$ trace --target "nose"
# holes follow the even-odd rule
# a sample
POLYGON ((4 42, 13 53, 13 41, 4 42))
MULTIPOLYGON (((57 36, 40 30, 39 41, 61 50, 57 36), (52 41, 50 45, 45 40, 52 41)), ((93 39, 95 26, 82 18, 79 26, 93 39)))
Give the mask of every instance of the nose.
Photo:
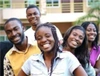
POLYGON ((44 42, 47 40, 44 36, 41 41, 44 42))
POLYGON ((92 29, 91 34, 95 34, 94 29, 93 31, 92 29))
POLYGON ((79 40, 79 37, 77 36, 74 38, 77 40, 79 40))
POLYGON ((32 13, 32 17, 35 17, 34 13, 33 15, 32 13))
POLYGON ((12 36, 15 36, 16 34, 16 32, 14 31, 12 31, 12 36))

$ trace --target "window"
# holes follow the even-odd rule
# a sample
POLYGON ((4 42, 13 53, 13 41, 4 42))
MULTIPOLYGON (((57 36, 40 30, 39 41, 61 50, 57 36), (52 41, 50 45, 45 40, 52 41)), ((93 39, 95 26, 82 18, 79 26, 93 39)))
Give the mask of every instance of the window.
POLYGON ((29 7, 28 6, 33 4, 38 6, 39 8, 39 0, 25 0, 25 8, 29 7))
POLYGON ((4 41, 8 40, 7 36, 5 35, 1 35, 0 37, 0 41, 4 41))
POLYGON ((49 7, 55 7, 59 6, 59 0, 46 0, 46 6, 49 7))
POLYGON ((100 4, 100 0, 87 0, 88 2, 87 1, 88 6, 100 4))
POLYGON ((11 0, 0 0, 0 8, 10 8, 11 6, 11 0))
POLYGON ((79 12, 83 12, 83 0, 74 0, 74 11, 75 13, 79 12))

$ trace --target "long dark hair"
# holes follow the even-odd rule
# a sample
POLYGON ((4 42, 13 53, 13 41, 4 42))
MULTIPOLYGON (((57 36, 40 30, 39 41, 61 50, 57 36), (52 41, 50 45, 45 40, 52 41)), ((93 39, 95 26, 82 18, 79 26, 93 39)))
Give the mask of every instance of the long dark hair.
POLYGON ((89 62, 89 56, 87 44, 88 44, 87 41, 86 33, 83 27, 79 26, 73 26, 67 30, 64 36, 63 42, 62 46, 63 44, 63 47, 67 47, 67 41, 71 33, 74 29, 77 29, 82 30, 85 36, 83 41, 81 45, 75 49, 74 54, 78 59, 80 63, 81 63, 84 68, 87 62, 88 64, 89 62))
MULTIPOLYGON (((58 38, 56 32, 56 30, 54 26, 53 25, 53 24, 47 22, 47 23, 40 24, 36 29, 35 35, 35 39, 37 39, 36 36, 37 31, 42 27, 47 27, 51 29, 55 42, 54 47, 53 46, 52 51, 54 51, 54 57, 51 62, 51 69, 50 76, 51 76, 53 70, 53 66, 54 60, 57 55, 57 51, 61 51, 59 50, 58 41, 59 43, 58 38)), ((40 49, 42 53, 44 52, 40 49)))
POLYGON ((91 47, 95 46, 98 51, 98 46, 99 34, 97 25, 93 22, 87 21, 85 22, 84 22, 80 25, 86 30, 89 24, 93 24, 94 25, 96 29, 97 35, 95 39, 92 43, 92 46, 91 47))

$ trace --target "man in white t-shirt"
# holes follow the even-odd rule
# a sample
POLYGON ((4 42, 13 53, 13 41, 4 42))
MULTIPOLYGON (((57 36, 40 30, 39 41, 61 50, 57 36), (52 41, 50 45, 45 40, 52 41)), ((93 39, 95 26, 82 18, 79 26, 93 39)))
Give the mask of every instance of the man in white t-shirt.
MULTIPOLYGON (((27 30, 25 31, 25 35, 29 37, 28 39, 30 39, 28 41, 33 44, 34 44, 35 37, 34 36, 34 35, 37 25, 38 27, 41 22, 40 19, 41 15, 40 11, 38 7, 34 5, 29 5, 26 10, 26 15, 27 19, 31 25, 31 27, 27 30)), ((58 28, 55 26, 56 28, 57 33, 60 44, 64 43, 63 42, 63 38, 58 28)))

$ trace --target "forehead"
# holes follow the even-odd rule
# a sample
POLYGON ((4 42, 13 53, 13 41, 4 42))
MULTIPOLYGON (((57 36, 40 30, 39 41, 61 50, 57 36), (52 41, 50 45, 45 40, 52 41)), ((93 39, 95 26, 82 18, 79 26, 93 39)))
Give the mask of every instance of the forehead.
POLYGON ((93 24, 89 24, 87 27, 87 29, 90 28, 96 29, 95 25, 93 24))
POLYGON ((37 12, 39 13, 39 10, 36 8, 30 8, 28 9, 27 9, 26 13, 37 12))
POLYGON ((10 21, 5 25, 5 29, 11 29, 15 27, 21 27, 21 24, 16 20, 12 20, 14 21, 10 21))
POLYGON ((53 33, 51 32, 51 28, 47 27, 43 27, 45 26, 41 27, 37 30, 37 34, 49 33, 53 33))
POLYGON ((84 34, 83 30, 79 29, 73 29, 71 33, 76 33, 81 35, 85 35, 84 34))

